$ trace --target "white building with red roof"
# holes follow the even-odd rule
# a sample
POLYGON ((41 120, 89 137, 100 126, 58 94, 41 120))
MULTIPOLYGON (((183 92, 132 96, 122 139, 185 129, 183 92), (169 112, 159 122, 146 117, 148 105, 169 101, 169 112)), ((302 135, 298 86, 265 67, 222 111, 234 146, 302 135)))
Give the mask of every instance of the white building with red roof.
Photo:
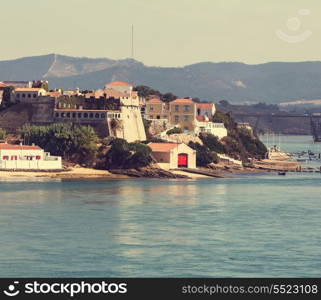
POLYGON ((196 103, 197 115, 200 116, 206 116, 210 118, 214 116, 216 111, 216 108, 214 103, 196 103))
POLYGON ((62 162, 61 157, 57 156, 51 156, 50 153, 46 152, 38 146, 34 145, 15 145, 4 143, 0 144, 0 169, 21 170, 58 170, 62 169, 62 162))
POLYGON ((191 148, 183 143, 150 143, 147 145, 151 148, 152 152, 151 154, 154 159, 161 168, 169 170, 170 169, 184 168, 188 168, 195 169, 196 167, 196 151, 191 148))
POLYGON ((195 122, 195 133, 197 134, 204 133, 208 133, 212 134, 220 139, 227 136, 228 133, 226 128, 225 127, 224 123, 217 123, 210 121, 210 120, 206 115, 204 116, 197 116, 195 122))

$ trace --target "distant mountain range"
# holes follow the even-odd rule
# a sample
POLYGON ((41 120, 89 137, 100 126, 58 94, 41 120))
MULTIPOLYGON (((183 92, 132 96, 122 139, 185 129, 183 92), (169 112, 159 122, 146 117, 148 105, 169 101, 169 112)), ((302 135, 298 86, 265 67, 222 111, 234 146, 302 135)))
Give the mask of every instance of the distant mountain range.
POLYGON ((108 82, 116 80, 128 81, 134 85, 146 85, 164 92, 171 92, 180 97, 197 97, 201 99, 216 102, 224 99, 232 102, 258 102, 277 103, 302 99, 321 99, 321 62, 295 62, 291 63, 275 62, 253 65, 235 62, 225 62, 219 63, 205 62, 179 67, 171 68, 146 66, 142 63, 132 59, 115 60, 104 58, 95 59, 82 57, 71 57, 54 54, 41 56, 29 57, 6 61, 0 61, 0 81, 9 80, 29 80, 44 79, 48 80, 51 89, 59 87, 66 89, 79 87, 83 90, 101 88, 108 82))

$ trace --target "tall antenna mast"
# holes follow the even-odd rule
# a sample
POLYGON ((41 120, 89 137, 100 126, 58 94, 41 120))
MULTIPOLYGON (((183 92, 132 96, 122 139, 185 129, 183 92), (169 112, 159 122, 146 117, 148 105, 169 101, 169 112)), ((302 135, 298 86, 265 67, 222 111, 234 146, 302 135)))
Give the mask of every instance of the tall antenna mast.
POLYGON ((134 26, 132 23, 131 30, 131 58, 134 59, 134 26))

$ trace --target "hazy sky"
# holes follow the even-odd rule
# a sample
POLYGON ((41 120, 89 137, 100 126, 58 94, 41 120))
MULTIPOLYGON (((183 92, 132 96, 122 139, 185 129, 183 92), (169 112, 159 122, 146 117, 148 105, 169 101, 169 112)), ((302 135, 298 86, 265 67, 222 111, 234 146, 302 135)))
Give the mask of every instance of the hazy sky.
POLYGON ((321 60, 321 0, 147 0, 13 0, 7 1, 1 0, 1 16, 0 20, 1 36, 0 60, 43 54, 54 53, 74 56, 105 57, 116 59, 130 57, 130 26, 134 23, 135 33, 135 58, 148 65, 163 66, 180 66, 202 61, 239 61, 252 64, 270 61, 288 61, 321 60))

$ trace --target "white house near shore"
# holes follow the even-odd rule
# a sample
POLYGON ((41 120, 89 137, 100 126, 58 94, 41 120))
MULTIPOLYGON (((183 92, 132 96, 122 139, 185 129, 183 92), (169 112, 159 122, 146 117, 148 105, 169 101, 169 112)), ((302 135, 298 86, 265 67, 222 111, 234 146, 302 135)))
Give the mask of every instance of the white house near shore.
POLYGON ((4 143, 6 144, 0 144, 0 169, 15 170, 58 170, 62 169, 62 162, 61 157, 57 156, 51 156, 49 152, 44 152, 44 150, 39 147, 34 145, 30 146, 24 145, 13 145, 4 143))
POLYGON ((148 145, 152 150, 151 154, 159 166, 161 168, 166 169, 187 168, 196 169, 196 151, 191 148, 183 143, 149 143, 148 145))

